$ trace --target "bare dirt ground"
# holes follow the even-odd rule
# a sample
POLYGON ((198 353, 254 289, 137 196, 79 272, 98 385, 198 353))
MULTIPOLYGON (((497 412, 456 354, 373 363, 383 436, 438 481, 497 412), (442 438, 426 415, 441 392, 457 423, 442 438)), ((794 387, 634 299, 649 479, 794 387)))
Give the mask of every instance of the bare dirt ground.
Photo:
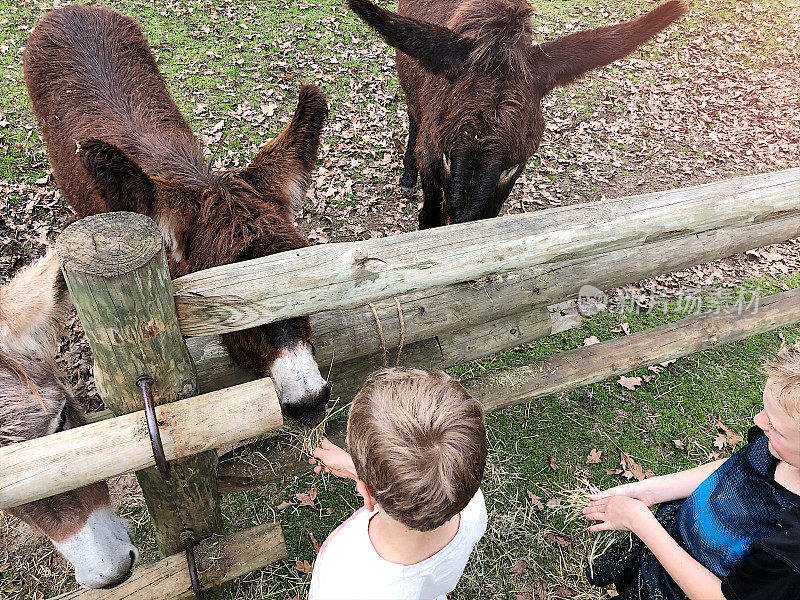
MULTIPOLYGON (((695 3, 689 16, 633 57, 599 71, 573 87, 553 93, 545 102, 546 134, 541 147, 515 188, 504 210, 508 213, 528 212, 568 204, 694 185, 731 177, 800 166, 800 4, 788 2, 702 0, 695 3)), ((333 101, 314 181, 298 225, 313 244, 392 235, 416 229, 416 214, 421 198, 403 199, 398 186, 407 127, 401 92, 394 81, 393 56, 365 29, 342 25, 353 18, 338 10, 322 24, 330 31, 345 33, 324 60, 300 52, 284 40, 313 37, 316 25, 303 22, 289 25, 266 53, 274 67, 260 79, 256 97, 221 108, 206 99, 220 90, 190 91, 183 79, 167 81, 210 154, 222 143, 223 151, 215 157, 218 166, 235 166, 239 156, 252 156, 260 140, 241 141, 237 131, 274 116, 285 119, 292 109, 296 85, 286 73, 300 80, 310 77, 330 92, 333 101), (226 144, 217 123, 222 119, 235 130, 226 144)), ((44 252, 69 218, 40 149, 0 181, 0 281, 44 252)), ((800 246, 794 240, 632 285, 630 290, 671 296, 683 289, 736 285, 745 279, 800 272, 800 246)), ((31 553, 40 564, 32 573, 58 588, 54 581, 68 577, 62 561, 19 523, 0 515, 0 573, 31 553)), ((91 376, 91 355, 78 321, 70 319, 58 362, 87 410, 102 408, 91 376)), ((539 39, 625 18, 612 1, 585 7, 575 6, 551 14, 542 3, 533 20, 539 39)), ((30 113, 12 126, 25 129, 34 143, 38 137, 30 113)), ((14 143, 0 136, 0 154, 14 143)), ((154 46, 161 56, 181 50, 154 46)), ((0 134, 9 126, 0 112, 0 134)), ((31 12, 31 27, 42 10, 31 12)))

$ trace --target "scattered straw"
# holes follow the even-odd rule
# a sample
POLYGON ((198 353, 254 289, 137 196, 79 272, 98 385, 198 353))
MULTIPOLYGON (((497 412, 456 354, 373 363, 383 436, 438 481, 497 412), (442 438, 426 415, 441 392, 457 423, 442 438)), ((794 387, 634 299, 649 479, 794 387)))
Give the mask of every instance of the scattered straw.
MULTIPOLYGON (((551 509, 561 514, 566 525, 578 522, 586 522, 582 511, 589 504, 591 495, 599 493, 602 489, 583 478, 579 478, 579 487, 563 488, 555 492, 554 496, 560 500, 559 504, 551 509)), ((592 566, 595 559, 605 553, 612 544, 620 538, 618 531, 601 531, 592 534, 590 550, 587 558, 589 568, 592 572, 592 566)), ((628 531, 628 540, 632 545, 632 539, 628 531)))
POLYGON ((328 422, 344 410, 349 407, 349 403, 343 404, 337 408, 336 405, 339 401, 337 400, 324 418, 319 424, 312 428, 300 425, 293 424, 287 428, 286 433, 289 438, 291 445, 299 455, 300 459, 306 459, 311 457, 314 449, 318 447, 322 442, 328 422))

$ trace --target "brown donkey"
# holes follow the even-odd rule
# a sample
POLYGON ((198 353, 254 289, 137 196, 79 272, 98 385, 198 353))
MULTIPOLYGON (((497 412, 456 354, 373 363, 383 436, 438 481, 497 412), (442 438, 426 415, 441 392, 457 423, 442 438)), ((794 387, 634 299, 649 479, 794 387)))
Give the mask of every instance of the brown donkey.
POLYGON ((592 69, 604 66, 627 55, 684 14, 687 9, 681 0, 673 0, 632 21, 573 34, 540 45, 532 42, 531 9, 525 0, 399 0, 397 13, 380 8, 366 0, 347 0, 351 8, 390 45, 397 49, 397 73, 406 98, 410 127, 401 186, 405 194, 414 194, 419 173, 425 199, 418 221, 421 229, 497 216, 526 163, 537 149, 545 129, 540 100, 555 87, 568 84, 592 69))
MULTIPOLYGON (((55 254, 51 252, 18 275, 0 289, 0 446, 32 439, 81 425, 86 422, 82 411, 59 376, 53 362, 59 329, 69 308, 69 300, 55 254)), ((114 515, 105 481, 9 509, 9 513, 21 519, 50 538, 59 552, 73 565, 77 582, 86 587, 95 588, 111 586, 127 576, 138 557, 138 551, 132 544, 125 522, 114 515)))
MULTIPOLYGON (((193 133, 171 97, 146 39, 135 20, 103 8, 71 6, 46 13, 34 30, 24 50, 24 71, 29 93, 45 139, 58 186, 80 217, 106 211, 129 210, 149 215, 158 224, 169 251, 173 277, 206 268, 299 248, 308 245, 292 223, 303 202, 317 153, 321 131, 328 110, 325 98, 315 86, 302 86, 293 120, 278 137, 265 146, 246 169, 212 173, 193 133)), ((313 336, 308 318, 296 318, 222 336, 222 342, 235 360, 262 375, 271 375, 286 415, 310 426, 322 420, 331 393, 314 360, 313 336)))

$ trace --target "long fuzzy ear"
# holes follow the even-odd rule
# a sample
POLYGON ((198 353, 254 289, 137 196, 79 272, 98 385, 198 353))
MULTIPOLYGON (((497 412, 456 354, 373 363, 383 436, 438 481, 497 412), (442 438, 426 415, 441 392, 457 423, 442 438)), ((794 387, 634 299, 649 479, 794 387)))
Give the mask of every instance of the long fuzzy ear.
POLYGON ((35 358, 49 359, 55 354, 58 331, 70 306, 66 285, 54 250, 50 250, 46 255, 15 275, 12 280, 0 289, 0 349, 35 358))
POLYGON ((473 42, 459 35, 448 28, 407 17, 401 16, 394 12, 379 7, 367 0, 348 0, 348 4, 352 10, 390 45, 414 58, 426 69, 436 74, 453 72, 463 63, 473 50, 473 42))
POLYGON ((97 139, 90 139, 79 143, 77 152, 82 163, 94 180, 105 201, 109 211, 126 210, 146 214, 150 213, 155 200, 156 188, 154 181, 143 171, 141 167, 116 146, 97 139))
POLYGON ((660 32, 688 11, 682 0, 672 0, 659 6, 648 13, 632 20, 615 25, 575 33, 540 45, 540 50, 537 54, 537 66, 545 94, 555 87, 568 84, 595 68, 607 65, 625 56, 660 32))
POLYGON ((325 97, 317 87, 312 85, 302 85, 300 92, 297 107, 292 119, 285 129, 262 149, 250 165, 240 173, 241 177, 257 190, 267 195, 280 197, 284 203, 287 218, 292 221, 300 211, 310 182, 311 173, 316 160, 323 126, 328 113, 328 107, 325 97))

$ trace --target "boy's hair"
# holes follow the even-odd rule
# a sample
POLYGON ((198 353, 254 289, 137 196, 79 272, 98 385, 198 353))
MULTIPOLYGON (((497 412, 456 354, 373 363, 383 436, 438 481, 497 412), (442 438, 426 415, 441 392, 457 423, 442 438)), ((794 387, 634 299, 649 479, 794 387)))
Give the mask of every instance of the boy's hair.
POLYGON ((800 420, 800 343, 793 346, 781 348, 775 358, 767 363, 766 368, 768 376, 778 387, 777 402, 788 415, 796 420, 800 420))
POLYGON ((347 440, 357 474, 387 515, 414 530, 429 531, 438 528, 464 509, 478 489, 484 473, 487 451, 487 439, 482 407, 460 384, 445 373, 405 368, 385 368, 372 373, 353 401, 348 420, 347 440))

